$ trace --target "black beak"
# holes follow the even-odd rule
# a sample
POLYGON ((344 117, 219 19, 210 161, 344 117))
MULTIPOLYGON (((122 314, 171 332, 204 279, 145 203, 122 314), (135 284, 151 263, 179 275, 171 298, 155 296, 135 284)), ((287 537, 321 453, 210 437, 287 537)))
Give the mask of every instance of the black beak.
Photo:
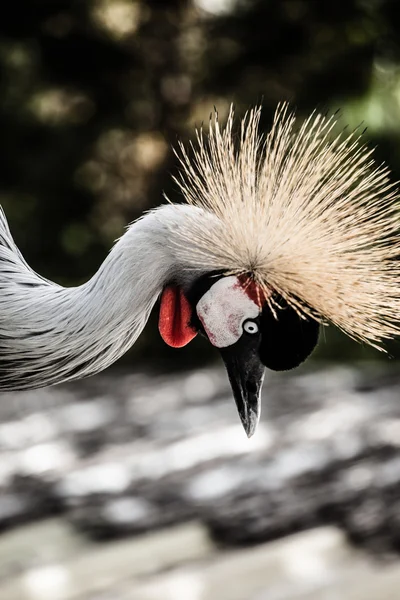
POLYGON ((264 377, 265 368, 255 351, 247 347, 247 345, 243 348, 238 348, 240 342, 227 348, 220 349, 221 355, 226 366, 234 397, 242 423, 246 433, 249 438, 254 434, 260 417, 261 407, 261 390, 264 377))

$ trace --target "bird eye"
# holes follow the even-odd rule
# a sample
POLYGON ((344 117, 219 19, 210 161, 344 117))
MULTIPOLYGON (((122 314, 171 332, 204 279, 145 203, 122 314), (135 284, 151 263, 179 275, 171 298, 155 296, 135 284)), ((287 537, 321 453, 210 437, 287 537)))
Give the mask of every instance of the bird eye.
POLYGON ((248 320, 243 324, 243 330, 248 333, 250 334, 254 334, 258 332, 259 330, 258 326, 254 321, 248 320))

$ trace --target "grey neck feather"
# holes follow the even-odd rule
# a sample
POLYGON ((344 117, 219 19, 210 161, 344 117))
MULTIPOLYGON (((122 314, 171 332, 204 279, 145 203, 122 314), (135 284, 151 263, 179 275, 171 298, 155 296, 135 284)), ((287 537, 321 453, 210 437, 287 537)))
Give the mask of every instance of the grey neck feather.
POLYGON ((0 215, 0 390, 25 389, 40 387, 87 376, 106 368, 130 348, 140 334, 164 285, 173 280, 186 285, 201 274, 201 269, 186 270, 179 257, 179 250, 168 244, 171 228, 177 226, 199 209, 188 206, 169 205, 161 207, 135 222, 115 245, 98 271, 87 283, 75 288, 64 288, 42 278, 31 270, 22 257, 11 236, 4 214, 0 215))

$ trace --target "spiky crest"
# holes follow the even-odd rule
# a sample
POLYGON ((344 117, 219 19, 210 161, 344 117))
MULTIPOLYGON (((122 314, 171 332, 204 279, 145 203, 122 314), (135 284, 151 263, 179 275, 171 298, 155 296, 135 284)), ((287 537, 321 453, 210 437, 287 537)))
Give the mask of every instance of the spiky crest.
POLYGON ((299 128, 286 103, 277 108, 271 131, 265 137, 259 134, 260 107, 249 111, 241 122, 241 134, 236 138, 233 133, 234 113, 232 107, 225 128, 220 127, 217 115, 211 120, 208 135, 201 130, 197 131, 197 143, 192 145, 190 153, 180 143, 178 154, 182 168, 178 183, 188 203, 202 208, 218 218, 219 227, 206 230, 193 218, 186 227, 174 232, 174 245, 178 245, 189 266, 200 264, 211 271, 224 269, 231 274, 249 274, 258 283, 272 306, 275 291, 301 314, 332 323, 354 338, 378 347, 382 341, 400 333, 400 279, 399 196, 397 184, 391 183, 388 167, 375 164, 371 151, 362 143, 360 131, 333 133, 338 121, 334 115, 329 117, 314 112, 299 128))

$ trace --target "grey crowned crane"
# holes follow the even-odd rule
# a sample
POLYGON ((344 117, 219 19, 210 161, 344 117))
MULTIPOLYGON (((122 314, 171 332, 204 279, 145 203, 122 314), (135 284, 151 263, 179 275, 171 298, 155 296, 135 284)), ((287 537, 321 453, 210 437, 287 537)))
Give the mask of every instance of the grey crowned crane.
POLYGON ((233 134, 234 115, 231 110, 224 129, 213 118, 207 136, 200 130, 190 152, 179 146, 181 170, 177 181, 187 203, 162 205, 134 222, 117 242, 95 275, 80 287, 64 288, 39 276, 27 264, 13 241, 3 212, 0 217, 0 390, 17 390, 37 388, 91 375, 108 367, 132 346, 142 331, 155 304, 160 297, 159 330, 164 341, 175 348, 186 345, 200 332, 219 350, 226 366, 238 411, 248 437, 254 433, 260 414, 260 394, 265 367, 276 370, 292 369, 306 359, 317 344, 320 324, 332 323, 353 338, 377 347, 400 332, 400 243, 398 233, 399 195, 386 167, 377 165, 357 132, 334 134, 335 118, 315 113, 299 126, 286 105, 278 107, 270 133, 259 135, 260 108, 249 111, 242 121, 239 136, 233 134))

